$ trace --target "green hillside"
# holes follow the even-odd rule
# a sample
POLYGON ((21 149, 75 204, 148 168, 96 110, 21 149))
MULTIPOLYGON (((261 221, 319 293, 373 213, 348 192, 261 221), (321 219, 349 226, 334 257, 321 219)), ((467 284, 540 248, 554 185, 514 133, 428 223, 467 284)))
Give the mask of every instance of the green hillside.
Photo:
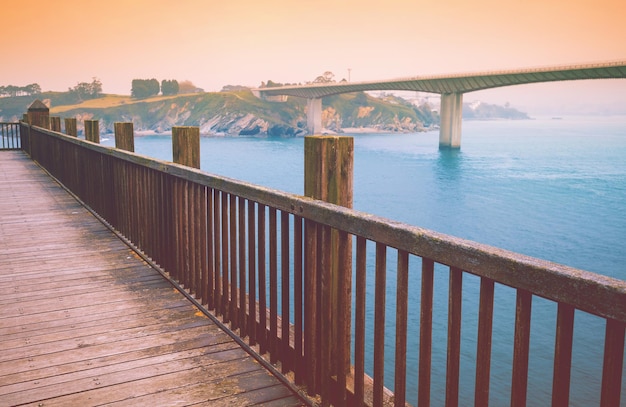
MULTIPOLYGON (((198 126, 203 134, 287 136, 306 135, 306 99, 291 97, 285 102, 270 101, 258 99, 248 89, 228 92, 197 93, 139 99, 120 95, 103 95, 102 97, 81 101, 74 92, 46 92, 38 95, 0 98, 0 121, 11 122, 19 120, 33 101, 38 98, 51 106, 50 115, 77 118, 80 127, 84 119, 98 119, 103 133, 113 132, 113 123, 118 122, 133 122, 136 132, 169 132, 173 126, 198 126)), ((423 131, 437 126, 439 122, 438 112, 434 111, 427 105, 417 106, 399 97, 388 95, 377 98, 362 92, 327 97, 323 99, 322 125, 326 131, 340 133, 346 129, 352 130, 360 128, 376 131, 401 132, 412 132, 423 131)), ((515 108, 496 108, 492 105, 482 104, 479 109, 464 108, 464 117, 485 118, 499 117, 503 114, 510 118, 528 117, 523 114, 515 116, 515 108)))

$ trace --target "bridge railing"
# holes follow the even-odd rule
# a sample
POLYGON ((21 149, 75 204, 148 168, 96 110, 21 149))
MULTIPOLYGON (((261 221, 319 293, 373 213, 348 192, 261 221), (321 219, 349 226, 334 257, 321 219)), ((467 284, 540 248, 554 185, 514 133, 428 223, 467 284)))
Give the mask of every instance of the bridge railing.
POLYGON ((20 128, 19 123, 12 123, 0 122, 0 150, 16 150, 22 148, 20 133, 20 128))
POLYGON ((532 303, 542 297, 557 306, 554 337, 552 405, 567 406, 569 401, 575 314, 591 313, 603 321, 604 347, 601 351, 602 381, 598 397, 602 406, 620 406, 626 315, 626 282, 463 240, 319 201, 209 174, 194 169, 106 147, 25 124, 21 132, 30 131, 30 155, 35 160, 156 263, 249 344, 286 372, 293 372, 293 380, 328 405, 405 405, 407 393, 418 406, 426 406, 443 390, 447 407, 459 405, 460 383, 474 383, 474 404, 488 406, 494 377, 491 371, 493 354, 494 300, 501 289, 515 292, 511 364, 509 369, 511 406, 527 405, 528 391, 532 303), (353 256, 340 256, 338 282, 340 305, 331 308, 330 267, 332 247, 347 248, 353 242, 353 256), (462 330, 462 303, 477 301, 477 335, 462 330), (475 348, 475 369, 461 368, 461 349, 469 341, 475 348), (442 345, 433 340, 433 332, 441 324, 446 332, 445 356, 436 352, 442 345), (478 299, 464 297, 469 280, 480 285, 478 299), (432 376, 445 375, 445 389, 434 389, 432 376), (434 281, 444 282, 448 287, 440 299, 434 281), (417 371, 418 379, 407 383, 407 370, 417 371), (419 296, 418 310, 407 299, 419 296), (346 345, 346 331, 352 340, 346 345), (336 361, 350 360, 348 366, 336 361), (417 343, 415 352, 408 344, 417 343))

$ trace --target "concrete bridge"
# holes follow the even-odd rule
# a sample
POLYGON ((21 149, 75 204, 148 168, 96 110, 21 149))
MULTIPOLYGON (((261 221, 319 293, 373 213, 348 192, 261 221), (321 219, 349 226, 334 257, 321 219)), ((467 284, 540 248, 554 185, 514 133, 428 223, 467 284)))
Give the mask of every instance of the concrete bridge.
POLYGON ((441 116, 439 148, 460 148, 463 98, 464 93, 499 87, 542 82, 594 79, 626 78, 626 60, 606 63, 514 70, 418 77, 362 82, 325 83, 253 89, 253 93, 259 97, 287 95, 308 98, 307 121, 309 134, 319 134, 322 129, 321 114, 323 97, 345 93, 380 90, 393 91, 419 91, 440 94, 441 98, 440 118, 441 116))

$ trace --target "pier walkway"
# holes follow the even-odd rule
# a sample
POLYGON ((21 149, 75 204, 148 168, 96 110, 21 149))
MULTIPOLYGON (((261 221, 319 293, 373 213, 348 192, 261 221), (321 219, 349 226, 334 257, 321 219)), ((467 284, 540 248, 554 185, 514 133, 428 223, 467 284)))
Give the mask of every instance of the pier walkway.
POLYGON ((0 158, 0 406, 62 406, 77 405, 142 406, 263 405, 297 406, 305 403, 287 385, 266 370, 227 334, 153 268, 149 265, 41 169, 22 151, 2 151, 0 158))

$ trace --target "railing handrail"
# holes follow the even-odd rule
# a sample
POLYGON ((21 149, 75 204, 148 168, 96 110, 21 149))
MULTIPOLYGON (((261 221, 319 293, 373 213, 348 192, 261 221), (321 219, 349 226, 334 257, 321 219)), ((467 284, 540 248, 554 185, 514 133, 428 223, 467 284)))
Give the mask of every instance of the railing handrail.
POLYGON ((199 170, 126 151, 104 146, 38 127, 38 131, 96 152, 108 155, 231 194, 307 219, 419 256, 487 278, 508 286, 525 290, 533 294, 554 301, 568 304, 576 308, 601 317, 626 323, 626 281, 520 254, 491 246, 391 220, 318 200, 208 173, 199 170), (559 287, 557 291, 550 288, 559 287))

